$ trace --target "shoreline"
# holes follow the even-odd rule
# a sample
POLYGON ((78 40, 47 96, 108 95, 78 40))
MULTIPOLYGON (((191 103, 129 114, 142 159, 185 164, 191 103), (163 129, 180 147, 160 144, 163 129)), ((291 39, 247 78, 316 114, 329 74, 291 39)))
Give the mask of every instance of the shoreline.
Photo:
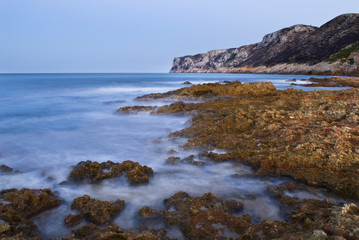
MULTIPOLYGON (((246 195, 238 199, 222 199, 210 193, 206 193, 201 196, 192 196, 184 192, 179 192, 163 200, 164 208, 160 209, 143 206, 138 212, 138 217, 143 225, 137 231, 125 230, 111 221, 127 204, 121 199, 114 202, 97 200, 85 195, 74 200, 70 207, 78 212, 72 212, 64 221, 70 225, 74 225, 73 235, 62 239, 174 239, 178 238, 195 239, 231 238, 236 239, 271 239, 280 237, 287 239, 294 237, 302 240, 318 237, 333 239, 340 236, 350 240, 359 237, 359 233, 356 229, 359 218, 359 207, 353 204, 335 204, 325 199, 307 199, 298 197, 298 193, 309 190, 301 182, 316 186, 324 187, 342 195, 354 196, 355 201, 359 199, 355 192, 357 180, 356 165, 359 130, 354 124, 359 116, 358 103, 359 89, 350 89, 338 91, 327 91, 317 90, 308 92, 293 89, 277 90, 272 83, 243 83, 236 82, 212 83, 186 87, 162 94, 151 94, 136 98, 142 101, 166 98, 177 101, 169 105, 160 107, 150 106, 135 106, 122 108, 121 114, 133 114, 143 111, 153 114, 191 114, 191 125, 170 134, 170 138, 184 137, 188 140, 184 147, 189 148, 202 149, 198 157, 215 162, 235 162, 251 165, 257 172, 257 177, 266 176, 289 176, 297 181, 284 183, 264 190, 280 207, 287 221, 263 219, 256 223, 242 208, 260 196, 246 195), (336 155, 341 156, 338 165, 328 166, 324 162, 334 160, 336 155), (153 222, 160 222, 160 228, 153 228, 153 222), (226 153, 218 152, 214 149, 224 149, 226 153), (87 222, 78 225, 84 217, 87 222), (350 157, 354 163, 349 162, 350 157)), ((0 215, 0 237, 20 237, 38 239, 31 217, 45 210, 58 206, 60 197, 48 190, 22 189, 0 191, 0 208, 5 215, 0 215), (33 212, 16 206, 20 203, 25 203, 33 198, 37 206, 44 206, 33 212)), ((152 169, 132 162, 114 163, 109 161, 101 163, 88 161, 81 162, 73 168, 68 180, 75 180, 78 185, 84 180, 91 184, 106 178, 114 178, 125 174, 132 183, 139 184, 151 183, 156 174, 152 169)), ((166 164, 193 164, 200 168, 203 164, 191 157, 183 159, 169 158, 166 164)))

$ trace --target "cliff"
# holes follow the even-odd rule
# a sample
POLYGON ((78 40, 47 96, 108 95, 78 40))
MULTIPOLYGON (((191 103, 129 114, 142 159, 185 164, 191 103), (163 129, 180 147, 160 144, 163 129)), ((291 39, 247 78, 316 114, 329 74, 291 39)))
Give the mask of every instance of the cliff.
POLYGON ((261 42, 232 49, 213 50, 203 54, 175 58, 173 62, 173 66, 170 72, 206 72, 213 73, 217 72, 222 73, 262 73, 285 74, 307 74, 330 75, 359 75, 359 14, 345 14, 339 16, 319 27, 315 27, 306 25, 297 25, 287 28, 265 35, 261 42))

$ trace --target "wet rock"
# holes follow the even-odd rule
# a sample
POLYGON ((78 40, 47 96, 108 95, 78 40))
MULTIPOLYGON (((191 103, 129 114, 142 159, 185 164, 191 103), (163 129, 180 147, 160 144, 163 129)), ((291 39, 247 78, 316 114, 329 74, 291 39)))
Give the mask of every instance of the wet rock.
POLYGON ((171 154, 177 154, 178 152, 173 149, 171 149, 166 153, 171 154))
POLYGON ((301 84, 301 86, 310 87, 348 87, 359 88, 359 78, 345 78, 334 76, 336 77, 324 78, 310 78, 307 80, 302 80, 304 81, 311 82, 306 84, 301 84))
POLYGON ((174 165, 178 164, 181 160, 181 158, 179 157, 169 156, 171 157, 167 158, 166 163, 169 164, 174 165))
POLYGON ((60 205, 61 202, 59 198, 55 196, 53 192, 49 189, 26 189, 26 188, 19 190, 15 189, 7 190, 0 191, 0 198, 5 201, 10 203, 3 206, 9 205, 26 218, 28 218, 47 210, 51 209, 60 205))
POLYGON ((71 227, 75 226, 81 223, 81 222, 83 218, 82 214, 70 214, 65 218, 64 222, 66 226, 71 227))
POLYGON ((311 240, 326 240, 328 236, 324 231, 320 230, 314 230, 313 235, 308 239, 311 240))
POLYGON ((126 106, 128 107, 123 107, 117 110, 118 113, 123 113, 136 114, 140 112, 149 111, 155 110, 157 107, 158 106, 126 106))
POLYGON ((186 80, 183 84, 189 85, 192 84, 191 82, 187 81, 186 80))
POLYGON ((143 166, 136 162, 131 161, 127 160, 122 163, 116 163, 109 161, 101 163, 89 161, 84 162, 84 160, 76 165, 69 175, 68 180, 73 182, 86 181, 90 183, 95 183, 108 178, 113 178, 118 177, 126 173, 127 177, 131 184, 140 184, 149 182, 149 176, 153 175, 153 170, 145 165, 143 166))
POLYGON ((10 224, 4 221, 1 221, 0 219, 0 236, 5 233, 6 235, 6 232, 10 231, 11 227, 10 224))
POLYGON ((54 195, 49 189, 24 189, 19 190, 13 189, 4 190, 0 191, 0 199, 4 202, 0 203, 0 234, 1 238, 29 239, 39 239, 36 235, 37 227, 31 219, 34 216, 45 211, 59 206, 61 202, 59 198, 54 195))
POLYGON ((9 167, 6 165, 0 165, 0 172, 6 173, 10 173, 13 172, 13 169, 9 167))
MULTIPOLYGON (((84 195, 84 196, 77 198, 72 202, 71 207, 72 209, 80 211, 81 216, 92 223, 96 225, 102 225, 110 223, 113 217, 123 209, 125 204, 124 200, 117 200, 115 203, 107 201, 102 201, 90 198, 88 195, 84 195)), ((72 224, 74 220, 79 218, 79 216, 69 215, 66 219, 72 224)))
POLYGON ((322 91, 318 90, 309 92, 292 89, 281 91, 274 90, 268 85, 230 83, 215 85, 195 86, 166 93, 162 97, 174 96, 193 96, 192 92, 198 89, 205 90, 211 90, 215 96, 229 96, 234 98, 209 100, 201 103, 189 103, 179 102, 159 108, 155 113, 193 114, 190 126, 180 131, 169 134, 174 137, 185 137, 189 139, 184 148, 196 148, 211 147, 228 150, 225 154, 208 153, 208 157, 218 161, 237 161, 249 164, 258 170, 256 174, 263 175, 288 176, 305 183, 326 188, 341 195, 359 199, 359 170, 359 130, 358 126, 359 116, 359 89, 349 89, 338 91, 322 91))
POLYGON ((146 206, 142 208, 141 208, 138 213, 141 217, 148 218, 157 218, 161 216, 161 211, 159 211, 149 208, 151 207, 146 206))
POLYGON ((107 227, 100 227, 93 224, 89 224, 79 228, 75 230, 73 236, 66 238, 66 240, 72 240, 83 239, 96 240, 101 239, 108 240, 112 239, 125 240, 160 240, 158 239, 170 240, 170 238, 164 236, 160 238, 156 235, 151 232, 137 233, 133 230, 126 232, 120 227, 114 224, 107 227))
POLYGON ((187 157, 183 159, 182 159, 179 157, 170 156, 166 161, 167 164, 175 165, 181 163, 185 163, 194 165, 201 166, 204 164, 202 161, 195 161, 194 158, 195 156, 193 155, 191 155, 187 157))
POLYGON ((252 96, 264 96, 271 95, 275 92, 275 88, 272 83, 267 82, 257 83, 243 83, 243 84, 239 81, 234 81, 226 84, 218 83, 210 83, 198 85, 194 85, 165 93, 161 94, 158 93, 146 95, 141 97, 137 97, 136 100, 140 101, 144 101, 160 99, 165 98, 169 99, 184 100, 188 100, 203 99, 201 100, 223 97, 229 97, 252 96))
POLYGON ((238 234, 246 233, 248 229, 252 226, 250 216, 246 215, 239 217, 231 215, 231 212, 235 211, 239 211, 243 208, 243 204, 234 200, 225 201, 214 196, 210 193, 205 194, 201 197, 193 198, 184 192, 179 192, 169 198, 164 200, 165 206, 165 210, 161 211, 151 209, 147 207, 141 210, 140 216, 147 216, 154 213, 156 214, 161 214, 166 224, 179 226, 184 236, 188 239, 214 239, 219 236, 220 238, 222 225, 229 229, 228 231, 238 234))

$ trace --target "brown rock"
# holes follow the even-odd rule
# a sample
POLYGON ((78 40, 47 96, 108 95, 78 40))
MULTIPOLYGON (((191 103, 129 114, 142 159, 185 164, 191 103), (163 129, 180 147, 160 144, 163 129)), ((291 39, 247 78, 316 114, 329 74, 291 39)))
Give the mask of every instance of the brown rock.
POLYGON ((118 113, 124 113, 137 114, 138 112, 151 111, 156 109, 158 107, 156 106, 126 106, 128 107, 123 107, 117 110, 118 113))
POLYGON ((66 226, 71 227, 78 225, 82 220, 83 218, 84 217, 80 214, 70 214, 65 218, 64 222, 66 226))
POLYGON ((109 161, 101 163, 89 161, 83 161, 77 164, 71 172, 68 177, 69 181, 74 181, 76 182, 85 180, 90 183, 94 183, 102 180, 107 178, 111 178, 118 177, 127 172, 127 179, 133 184, 149 183, 149 176, 153 175, 153 170, 149 167, 140 165, 138 162, 133 162, 128 160, 121 163, 116 163, 109 161))
MULTIPOLYGON (((81 215, 86 219, 93 223, 97 225, 102 225, 110 223, 115 214, 116 214, 124 208, 125 202, 122 200, 118 200, 114 203, 107 201, 102 201, 90 198, 88 195, 84 195, 84 196, 77 198, 72 202, 71 207, 73 209, 79 210, 81 215)), ((65 219, 72 219, 75 217, 69 216, 65 219)))
POLYGON ((41 239, 36 236, 37 228, 33 221, 29 218, 40 213, 60 205, 60 199, 53 194, 49 189, 24 189, 19 190, 13 189, 4 190, 0 192, 0 199, 6 202, 0 204, 0 237, 7 239, 41 239))

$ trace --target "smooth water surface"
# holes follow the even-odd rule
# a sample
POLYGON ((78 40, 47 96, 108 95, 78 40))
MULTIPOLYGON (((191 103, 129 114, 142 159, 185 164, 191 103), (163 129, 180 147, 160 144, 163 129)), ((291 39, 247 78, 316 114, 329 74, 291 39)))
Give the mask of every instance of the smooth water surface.
POLYGON ((255 221, 262 219, 282 219, 281 213, 279 208, 268 195, 267 189, 287 180, 270 178, 262 179, 254 177, 251 168, 238 164, 208 162, 202 167, 183 164, 174 166, 165 164, 166 159, 171 155, 167 152, 172 149, 178 152, 175 156, 185 157, 196 152, 186 151, 179 147, 187 140, 166 138, 170 132, 182 129, 189 117, 167 116, 160 116, 143 113, 133 115, 115 114, 116 109, 124 106, 139 105, 162 105, 170 102, 135 102, 134 97, 156 92, 160 93, 186 86, 182 82, 189 81, 195 84, 210 82, 239 80, 245 82, 272 81, 278 90, 293 87, 308 90, 313 89, 290 85, 289 78, 305 79, 309 76, 229 74, 0 74, 0 165, 5 164, 22 172, 15 174, 0 174, 0 189, 13 188, 50 188, 58 193, 65 203, 58 208, 39 215, 34 219, 44 237, 51 238, 69 235, 71 230, 62 225, 64 218, 71 212, 70 205, 74 198, 87 194, 97 199, 114 201, 119 198, 126 201, 126 208, 114 221, 125 229, 138 228, 136 217, 138 209, 146 205, 158 208, 163 207, 162 201, 178 191, 185 191, 194 196, 199 196, 208 192, 224 198, 235 198, 245 203, 244 212, 250 213, 255 221), (121 162, 125 160, 132 160, 152 167, 155 173, 149 184, 133 187, 123 178, 106 180, 98 184, 61 184, 67 177, 73 166, 85 160, 121 162), (245 197, 255 193, 256 199, 245 197))

